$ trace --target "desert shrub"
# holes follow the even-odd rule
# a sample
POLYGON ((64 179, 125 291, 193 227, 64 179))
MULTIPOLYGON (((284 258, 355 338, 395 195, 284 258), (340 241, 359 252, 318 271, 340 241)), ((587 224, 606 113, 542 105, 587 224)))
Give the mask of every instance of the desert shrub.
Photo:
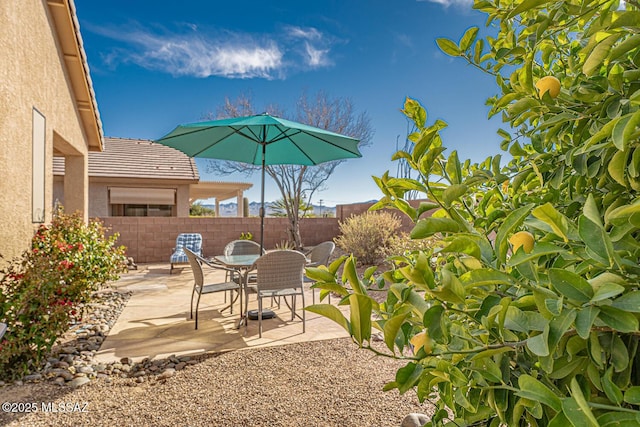
POLYGON ((439 241, 436 237, 434 237, 423 239, 412 239, 408 233, 404 232, 400 232, 391 236, 381 254, 386 260, 396 256, 406 256, 434 248, 438 245, 439 241))
POLYGON ((103 224, 95 220, 86 225, 79 215, 66 215, 60 211, 54 218, 51 224, 40 226, 32 239, 31 249, 24 252, 21 257, 9 263, 0 273, 0 320, 9 326, 0 345, 0 375, 6 379, 19 377, 39 367, 42 361, 58 338, 68 329, 70 322, 80 318, 79 307, 91 301, 92 294, 108 281, 116 280, 125 267, 124 247, 115 247, 116 235, 106 238, 103 224))
POLYGON ((341 235, 336 238, 336 245, 346 252, 353 254, 363 265, 372 265, 378 263, 384 258, 391 239, 397 232, 401 225, 401 220, 394 214, 389 212, 382 211, 378 212, 369 212, 359 215, 351 216, 339 224, 341 235))
POLYGON ((392 178, 385 174, 376 180, 384 195, 375 208, 394 207, 416 221, 410 237, 418 240, 440 235, 438 246, 402 256, 382 277, 391 289, 381 304, 369 296, 368 288, 376 283, 370 273, 357 277, 354 258, 340 260, 344 265, 341 281, 334 279, 341 266, 336 262, 327 270, 309 269, 308 276, 319 281, 314 286, 341 294, 352 310, 348 318, 333 306, 310 307, 342 325, 359 345, 382 355, 408 360, 384 389, 416 392, 420 400, 430 400, 439 408, 426 426, 636 426, 640 424, 640 286, 640 69, 640 22, 637 2, 513 1, 476 0, 474 7, 487 13, 498 34, 481 40, 478 28, 469 28, 459 41, 439 38, 438 45, 448 55, 458 57, 494 76, 500 93, 489 100, 490 115, 500 114, 510 129, 499 131, 503 147, 512 157, 505 166, 500 154, 478 163, 460 162, 456 150, 446 155, 440 132, 447 125, 441 120, 428 124, 426 111, 416 100, 406 99, 403 112, 415 126, 409 150, 396 153, 395 159, 404 159, 420 179, 392 178), (372 326, 382 331, 387 348, 383 353, 370 345, 372 326), (404 198, 411 190, 432 201, 414 209, 404 198), (437 209, 430 218, 420 218, 423 211, 437 209))
POLYGON ((194 203, 190 206, 189 213, 189 217, 215 217, 215 209, 205 206, 200 203, 194 203))

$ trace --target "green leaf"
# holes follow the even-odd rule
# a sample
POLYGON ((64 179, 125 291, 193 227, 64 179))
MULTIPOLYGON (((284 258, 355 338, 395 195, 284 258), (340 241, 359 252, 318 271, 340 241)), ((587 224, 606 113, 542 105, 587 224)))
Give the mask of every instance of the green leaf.
POLYGON ((551 2, 551 0, 525 0, 517 5, 507 16, 506 19, 509 19, 521 13, 526 12, 534 8, 537 8, 551 2))
POLYGON ((620 412, 612 412, 606 412, 601 415, 596 419, 601 427, 637 427, 640 423, 640 416, 634 413, 620 412))
POLYGON ((457 304, 464 304, 466 294, 465 289, 459 279, 451 272, 448 270, 444 269, 440 271, 442 276, 441 279, 442 284, 438 289, 430 291, 432 294, 445 301, 457 304))
POLYGON ((632 135, 640 123, 640 110, 638 110, 621 118, 614 128, 612 134, 614 143, 619 150, 624 151, 627 149, 628 143, 632 135))
POLYGON ((452 203, 457 200, 466 193, 468 189, 467 185, 463 184, 455 184, 450 186, 445 189, 442 196, 445 206, 451 206, 452 203))
POLYGON ((506 315, 504 322, 504 327, 511 330, 528 333, 531 331, 543 331, 548 327, 549 323, 540 313, 532 311, 523 311, 513 306, 509 306, 506 315))
POLYGON ((419 381, 424 369, 422 365, 416 363, 410 362, 405 366, 399 369, 396 373, 396 380, 394 385, 398 388, 400 394, 402 394, 409 390, 413 389, 416 383, 419 381))
POLYGON ((630 404, 636 405, 640 405, 640 386, 632 386, 625 391, 624 396, 624 401, 630 404))
POLYGON ((333 305, 329 304, 317 304, 304 307, 307 311, 321 315, 333 321, 344 328, 351 335, 351 330, 349 322, 340 310, 340 309, 333 305))
POLYGON ((513 278, 509 275, 498 270, 490 268, 485 268, 481 269, 477 269, 469 271, 460 276, 460 280, 467 290, 474 287, 494 285, 511 285, 515 283, 513 278))
POLYGON ((547 427, 567 427, 570 423, 569 419, 567 419, 567 418, 563 412, 558 412, 554 418, 550 421, 547 427))
POLYGON ((534 354, 540 357, 544 357, 549 356, 550 352, 548 341, 549 327, 548 325, 541 334, 530 337, 526 341, 527 348, 534 354))
POLYGON ((597 72, 609 54, 611 48, 620 37, 621 33, 616 33, 601 41, 592 51, 591 53, 585 61, 583 65, 583 71, 585 75, 590 76, 597 72))
POLYGON ((450 218, 440 218, 428 217, 430 218, 420 219, 410 233, 410 237, 413 239, 421 239, 429 237, 437 233, 455 233, 461 231, 460 225, 454 220, 450 218))
POLYGON ((560 411, 562 407, 562 403, 560 399, 557 395, 541 382, 535 378, 527 374, 522 374, 518 379, 518 385, 520 389, 515 395, 539 402, 551 408, 555 411, 560 411))
POLYGON ((611 349, 611 361, 614 368, 616 372, 621 372, 625 370, 629 367, 629 363, 630 357, 626 345, 619 335, 614 335, 612 344, 611 349))
POLYGON ((613 368, 612 366, 607 369, 605 373, 602 377, 602 386, 606 396, 612 402, 618 406, 623 400, 623 395, 621 391, 614 383, 612 379, 612 372, 613 368))
POLYGON ((456 44, 456 43, 449 39, 443 38, 437 38, 436 42, 439 48, 446 54, 454 57, 461 56, 462 52, 461 51, 456 44))
MULTIPOLYGON (((612 283, 606 283, 598 288, 595 293, 591 301, 596 302, 611 298, 616 296, 624 292, 626 290, 623 286, 612 283)), ((639 311, 640 307, 636 306, 639 311)))
POLYGON ((540 242, 535 244, 533 249, 531 253, 526 253, 523 251, 519 251, 510 258, 507 265, 512 266, 517 266, 522 264, 536 259, 546 255, 550 255, 561 254, 567 252, 562 248, 557 246, 550 243, 544 242, 540 242))
POLYGON ((589 194, 586 200, 584 205, 583 212, 584 216, 595 224, 602 227, 603 225, 601 220, 601 216, 596 202, 593 196, 593 194, 589 194))
POLYGON ((606 214, 606 220, 607 222, 615 225, 619 225, 628 221, 631 216, 639 212, 640 212, 640 199, 638 199, 631 204, 620 206, 612 210, 606 214))
POLYGON ((419 294, 405 283, 393 283, 390 288, 390 291, 400 300, 404 299, 405 303, 409 304, 412 308, 412 310, 419 318, 423 318, 425 312, 430 308, 428 303, 425 300, 423 294, 419 294))
POLYGON ((369 340, 371 336, 371 322, 372 304, 371 300, 368 296, 359 294, 352 294, 348 297, 350 304, 350 312, 351 334, 355 341, 360 345, 369 340))
POLYGON ((568 242, 569 226, 569 221, 565 216, 555 209, 555 207, 550 203, 546 203, 545 205, 539 206, 532 210, 532 214, 537 218, 550 226, 554 233, 563 238, 565 242, 568 242))
POLYGON ((429 336, 436 341, 440 341, 443 337, 442 320, 442 316, 444 312, 444 307, 440 305, 435 305, 426 311, 423 317, 423 324, 428 330, 429 336))
POLYGON ((626 115, 621 117, 614 127, 612 133, 612 139, 617 149, 624 152, 625 146, 625 142, 623 137, 625 128, 632 116, 630 113, 626 115))
POLYGON ((504 263, 506 261, 506 257, 508 250, 508 238, 525 220, 535 205, 533 204, 528 204, 511 212, 505 219, 503 223, 500 227, 496 235, 495 246, 498 260, 504 263))
POLYGON ((445 168, 449 179, 452 185, 461 184, 462 180, 461 164, 460 163, 457 152, 455 149, 449 156, 446 163, 445 168))
POLYGON ((626 159, 628 154, 623 151, 617 151, 613 156, 607 166, 608 171, 610 176, 619 184, 626 187, 625 173, 626 159))
POLYGON ((464 236, 460 236, 455 238, 452 242, 440 251, 442 253, 462 253, 467 254, 481 261, 481 251, 479 245, 475 241, 468 237, 464 236))
POLYGON ((571 326, 573 324, 576 317, 576 309, 564 309, 562 313, 552 320, 549 325, 549 337, 548 341, 550 352, 554 352, 561 339, 571 326))
POLYGON ((597 261, 606 266, 609 266, 613 264, 613 245, 608 235, 603 227, 592 221, 582 214, 578 221, 578 232, 580 237, 595 257, 597 261))
POLYGON ((616 308, 629 312, 640 313, 640 291, 631 291, 621 296, 613 301, 611 305, 616 308))
POLYGON ((479 31, 478 27, 470 27, 464 34, 461 39, 459 46, 462 51, 465 51, 469 49, 474 42, 479 31))
POLYGON ((315 281, 328 282, 335 282, 335 276, 331 272, 324 268, 310 267, 305 268, 306 276, 315 281))
POLYGON ((385 343, 389 349, 389 350, 394 351, 395 345, 395 340, 403 324, 407 318, 409 313, 407 312, 394 316, 386 321, 385 322, 383 327, 384 339, 385 343))
POLYGON ((592 286, 582 277, 570 271, 556 268, 551 268, 549 271, 549 278, 554 288, 564 296, 573 300, 583 303, 590 301, 594 294, 592 286))
POLYGON ((610 306, 600 306, 601 311, 598 317, 604 324, 620 332, 627 333, 638 332, 638 320, 636 316, 626 311, 610 306))
POLYGON ((351 255, 347 260, 344 266, 343 271, 343 283, 349 282, 354 292, 361 295, 365 294, 365 290, 357 275, 355 258, 351 255))
POLYGON ((572 397, 563 399, 562 402, 562 410, 573 425, 577 427, 600 427, 592 412, 580 388, 580 386, 575 377, 571 379, 571 387, 572 397))

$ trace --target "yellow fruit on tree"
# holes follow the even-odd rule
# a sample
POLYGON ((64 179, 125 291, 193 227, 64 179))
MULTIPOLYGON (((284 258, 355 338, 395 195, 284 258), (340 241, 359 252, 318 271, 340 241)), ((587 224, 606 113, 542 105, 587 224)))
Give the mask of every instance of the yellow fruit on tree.
POLYGON ((533 250, 534 244, 534 236, 530 232, 524 231, 520 231, 515 233, 510 237, 509 242, 512 246, 512 249, 514 253, 521 247, 522 247, 525 253, 529 253, 533 250))
POLYGON ((551 98, 555 98, 559 95, 561 87, 560 81, 556 77, 552 76, 545 76, 536 82, 535 86, 538 90, 540 99, 547 91, 551 98))

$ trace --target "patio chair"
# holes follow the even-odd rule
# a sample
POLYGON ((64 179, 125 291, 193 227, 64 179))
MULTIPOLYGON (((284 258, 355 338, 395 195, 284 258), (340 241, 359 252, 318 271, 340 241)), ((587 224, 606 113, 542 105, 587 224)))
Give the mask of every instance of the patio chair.
MULTIPOLYGON (((334 242, 330 241, 325 241, 315 246, 307 255, 309 261, 306 266, 309 267, 317 267, 321 265, 328 265, 330 256, 331 256, 335 248, 334 242)), ((315 281, 309 278, 305 274, 304 282, 313 284, 315 281)), ((315 304, 315 289, 311 288, 312 294, 313 304, 315 304)), ((328 297, 328 302, 331 303, 331 296, 329 292, 328 297)))
MULTIPOLYGON (((303 334, 306 330, 305 320, 305 309, 303 279, 306 258, 302 253, 291 250, 275 250, 262 255, 254 264, 257 272, 255 284, 249 284, 247 289, 257 293, 258 305, 259 337, 262 337, 262 315, 264 298, 283 298, 287 306, 291 311, 291 321, 297 317, 301 319, 303 324, 303 334), (297 295, 302 298, 302 316, 296 313, 296 305, 297 295), (291 302, 286 298, 291 296, 291 302)), ((245 312, 247 312, 248 298, 245 304, 245 312)))
MULTIPOLYGON (((237 255, 257 255, 261 254, 260 244, 251 240, 235 240, 230 242, 225 246, 224 251, 224 256, 237 255)), ((237 272, 232 272, 226 278, 240 283, 241 279, 237 274, 237 272)), ((249 280, 250 282, 254 281, 255 277, 250 275, 249 280)), ((262 254, 264 254, 266 250, 262 249, 262 254)))
POLYGON ((204 279, 203 264, 215 269, 228 270, 222 266, 209 262, 185 247, 184 251, 192 268, 194 277, 194 284, 191 297, 191 301, 190 318, 193 319, 193 298, 197 292, 197 298, 195 308, 195 329, 198 330, 198 310, 200 298, 202 294, 208 294, 218 292, 223 292, 230 291, 234 291, 238 294, 231 301, 229 305, 221 309, 220 313, 230 307, 230 313, 233 314, 233 304, 240 294, 241 290, 239 284, 232 281, 228 281, 219 283, 205 284, 204 279))
POLYGON ((186 248, 198 255, 202 257, 202 235, 198 233, 182 233, 177 236, 175 247, 171 256, 170 257, 170 273, 171 275, 175 264, 188 264, 188 259, 184 249, 186 248))

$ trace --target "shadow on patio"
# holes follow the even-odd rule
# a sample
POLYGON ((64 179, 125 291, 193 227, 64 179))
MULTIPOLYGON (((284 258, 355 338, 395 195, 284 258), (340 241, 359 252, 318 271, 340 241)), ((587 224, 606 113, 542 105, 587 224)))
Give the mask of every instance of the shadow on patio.
MULTIPOLYGON (((248 327, 235 328, 240 316, 240 309, 237 301, 232 315, 227 309, 221 314, 219 310, 225 306, 223 293, 203 295, 200 302, 199 319, 199 329, 195 330, 194 321, 189 319, 190 299, 193 283, 191 268, 177 269, 170 276, 168 264, 139 265, 139 270, 127 272, 113 286, 118 289, 131 291, 132 295, 95 357, 96 361, 107 363, 130 357, 136 362, 146 358, 162 358, 170 356, 192 355, 213 352, 222 352, 246 348, 273 346, 299 342, 324 340, 349 336, 346 331, 332 321, 313 313, 306 312, 306 333, 302 334, 302 322, 298 319, 289 322, 290 312, 284 303, 280 309, 272 307, 278 316, 263 321, 263 337, 258 339, 258 321, 249 321, 248 327)), ((222 272, 212 271, 205 268, 206 278, 212 281, 221 279, 222 272)), ((312 299, 311 290, 306 284, 305 303, 310 306, 312 299)), ((249 296, 249 309, 258 308, 254 294, 249 296)))

